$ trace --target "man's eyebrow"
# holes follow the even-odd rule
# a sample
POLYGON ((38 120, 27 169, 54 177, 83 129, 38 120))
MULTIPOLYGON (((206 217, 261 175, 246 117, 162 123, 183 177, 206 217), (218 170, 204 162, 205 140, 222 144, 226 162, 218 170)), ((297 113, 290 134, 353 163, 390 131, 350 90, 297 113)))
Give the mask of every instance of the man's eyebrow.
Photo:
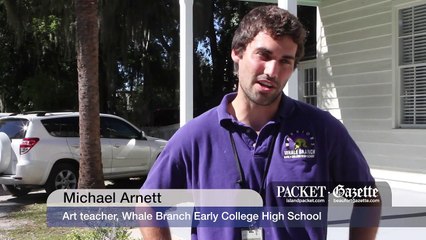
POLYGON ((286 59, 287 60, 295 60, 295 56, 289 55, 285 55, 281 57, 282 60, 286 59))
MULTIPOLYGON (((273 55, 273 52, 270 50, 264 47, 260 47, 256 49, 256 52, 260 52, 264 54, 273 55)), ((284 60, 295 60, 295 56, 291 55, 284 55, 279 59, 284 60)))
POLYGON ((272 55, 272 51, 264 47, 260 47, 256 49, 256 52, 260 52, 266 54, 272 55))

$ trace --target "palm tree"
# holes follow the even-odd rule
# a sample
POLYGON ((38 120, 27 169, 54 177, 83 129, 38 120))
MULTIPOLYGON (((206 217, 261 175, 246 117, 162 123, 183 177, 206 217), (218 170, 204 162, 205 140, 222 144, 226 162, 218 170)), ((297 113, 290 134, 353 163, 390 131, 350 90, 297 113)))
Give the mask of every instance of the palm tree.
POLYGON ((104 188, 104 182, 101 157, 100 144, 100 128, 99 105, 99 37, 98 12, 98 0, 75 0, 76 26, 76 45, 77 57, 79 106, 80 118, 80 166, 79 173, 80 177, 78 182, 79 188, 104 188))

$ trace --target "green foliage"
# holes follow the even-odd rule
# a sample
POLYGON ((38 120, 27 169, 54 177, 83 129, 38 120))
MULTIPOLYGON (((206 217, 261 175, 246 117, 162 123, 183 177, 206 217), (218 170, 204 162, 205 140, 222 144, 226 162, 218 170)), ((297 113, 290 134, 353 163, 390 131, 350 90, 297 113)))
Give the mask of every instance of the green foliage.
POLYGON ((48 15, 45 19, 39 18, 34 18, 32 19, 31 30, 29 31, 33 32, 34 38, 38 39, 40 41, 41 45, 41 46, 53 44, 57 44, 58 43, 57 32, 59 30, 60 22, 60 18, 56 16, 52 15, 48 15))
POLYGON ((96 228, 92 231, 87 231, 83 232, 79 231, 73 231, 72 233, 68 234, 65 236, 65 240, 131 240, 130 234, 128 228, 96 228))
POLYGON ((27 100, 27 106, 21 106, 25 110, 33 110, 31 109, 44 110, 58 111, 65 110, 76 110, 75 106, 77 102, 77 91, 73 91, 70 89, 76 89, 76 82, 66 81, 59 81, 52 76, 44 73, 34 74, 34 77, 30 77, 25 80, 22 85, 22 99, 27 100))
MULTIPOLYGON (((146 0, 142 1, 124 0, 99 0, 100 36, 99 62, 100 106, 101 112, 114 113, 127 118, 138 125, 150 126, 159 124, 155 115, 156 111, 179 111, 179 0, 146 0)), ((73 1, 65 0, 38 1, 34 0, 0 0, 0 111, 15 112, 33 110, 45 110, 78 109, 75 39, 75 17, 73 1)), ((242 15, 255 5, 261 3, 221 0, 194 0, 194 7, 194 86, 194 96, 195 116, 218 103, 223 95, 233 90, 235 83, 233 72, 233 63, 230 57, 230 47, 233 33, 242 15)))
POLYGON ((265 4, 266 3, 237 1, 219 0, 206 1, 202 0, 194 0, 194 19, 198 19, 194 23, 194 34, 196 50, 194 63, 194 87, 195 85, 194 100, 195 114, 197 115, 214 106, 218 105, 224 94, 235 91, 236 79, 233 73, 233 62, 230 57, 232 37, 242 17, 251 9, 256 6, 265 4))
MULTIPOLYGON (((63 42, 64 38, 60 30, 61 23, 60 18, 47 9, 42 10, 35 1, 19 1, 20 5, 11 8, 21 14, 13 17, 16 21, 21 20, 20 24, 11 24, 9 19, 10 13, 6 11, 5 5, 0 5, 0 25, 5 27, 0 27, 0 50, 1 54, 0 69, 0 106, 2 111, 13 112, 18 112, 32 110, 42 110, 75 109, 78 103, 76 95, 77 88, 75 59, 69 57, 67 48, 63 42), (22 35, 13 34, 19 31, 22 35), (14 31, 13 28, 21 28, 14 31)), ((5 1, 11 3, 15 1, 5 1)))

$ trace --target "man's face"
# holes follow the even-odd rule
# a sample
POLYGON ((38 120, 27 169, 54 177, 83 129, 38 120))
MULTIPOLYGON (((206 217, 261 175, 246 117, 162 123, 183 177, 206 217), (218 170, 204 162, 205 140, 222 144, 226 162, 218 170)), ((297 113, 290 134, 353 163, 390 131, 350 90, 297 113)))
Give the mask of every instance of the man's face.
POLYGON ((247 45, 246 49, 243 53, 239 53, 233 50, 231 55, 234 62, 238 64, 238 73, 239 83, 238 94, 243 94, 247 100, 258 105, 267 106, 271 104, 275 101, 279 101, 283 89, 291 75, 294 69, 295 58, 297 49, 297 45, 290 37, 286 36, 277 39, 273 39, 270 35, 265 32, 259 32, 253 40, 247 45))

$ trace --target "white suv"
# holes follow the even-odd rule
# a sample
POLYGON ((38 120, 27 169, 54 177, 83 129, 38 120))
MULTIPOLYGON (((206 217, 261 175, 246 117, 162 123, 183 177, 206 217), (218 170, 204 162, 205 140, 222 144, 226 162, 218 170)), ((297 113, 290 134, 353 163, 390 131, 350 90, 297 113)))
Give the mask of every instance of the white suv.
MULTIPOLYGON (((78 180, 79 154, 79 113, 56 113, 38 112, 40 113, 21 114, 0 117, 0 182, 6 190, 17 196, 24 195, 33 189, 44 188, 48 194, 57 189, 70 188, 76 188, 78 180)), ((104 178, 110 180, 145 176, 166 144, 165 140, 149 137, 129 122, 117 116, 105 114, 101 114, 101 151, 103 166, 104 178)))

